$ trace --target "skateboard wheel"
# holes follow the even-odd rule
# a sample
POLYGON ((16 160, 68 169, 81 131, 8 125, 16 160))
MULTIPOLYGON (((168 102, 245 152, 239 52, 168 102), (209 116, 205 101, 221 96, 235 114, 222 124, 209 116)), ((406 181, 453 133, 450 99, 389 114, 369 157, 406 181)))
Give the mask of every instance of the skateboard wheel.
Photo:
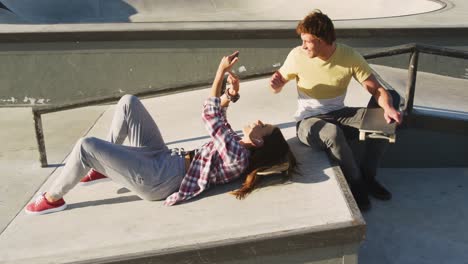
POLYGON ((366 133, 364 132, 360 132, 359 136, 359 140, 362 141, 364 141, 366 137, 366 133))

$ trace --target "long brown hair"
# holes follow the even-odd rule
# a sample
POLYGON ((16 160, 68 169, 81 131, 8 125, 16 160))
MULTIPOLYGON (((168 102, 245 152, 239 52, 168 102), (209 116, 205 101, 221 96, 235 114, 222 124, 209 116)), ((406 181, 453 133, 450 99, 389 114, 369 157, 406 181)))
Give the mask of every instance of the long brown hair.
POLYGON ((230 193, 234 195, 239 199, 243 199, 247 195, 254 190, 257 183, 260 177, 257 173, 270 168, 273 166, 283 163, 288 162, 289 166, 287 171, 287 175, 290 176, 291 171, 296 167, 296 160, 291 150, 280 129, 277 126, 270 135, 263 137, 264 142, 263 146, 252 149, 248 167, 245 172, 246 176, 245 180, 241 188, 230 193))

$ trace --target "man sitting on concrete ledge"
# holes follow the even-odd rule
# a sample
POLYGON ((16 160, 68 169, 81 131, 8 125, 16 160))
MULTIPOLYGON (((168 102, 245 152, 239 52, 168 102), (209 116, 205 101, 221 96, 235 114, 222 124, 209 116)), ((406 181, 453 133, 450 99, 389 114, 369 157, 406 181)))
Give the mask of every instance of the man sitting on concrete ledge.
POLYGON ((241 139, 232 129, 226 118, 226 111, 230 102, 236 102, 239 98, 239 79, 229 71, 238 60, 238 51, 221 59, 209 96, 203 107, 202 117, 211 140, 199 149, 190 152, 180 151, 171 151, 166 145, 156 124, 138 98, 129 95, 122 97, 118 104, 108 135, 108 141, 95 138, 85 138, 78 141, 71 153, 62 172, 49 189, 26 207, 26 212, 30 214, 44 214, 64 210, 66 206, 63 196, 79 183, 87 184, 110 178, 136 193, 140 197, 147 200, 159 200, 166 199, 165 204, 171 205, 191 199, 209 188, 211 184, 224 184, 245 175, 246 179, 242 187, 232 193, 241 200, 255 188, 258 173, 280 165, 282 171, 291 170, 295 167, 295 160, 289 146, 279 128, 259 121, 243 128, 244 135, 241 139), (227 72, 232 87, 221 94, 222 79, 227 72), (127 137, 131 146, 121 145, 127 137), (88 175, 82 178, 89 169, 88 175))
POLYGON ((305 17, 298 25, 296 29, 302 40, 302 46, 297 47, 292 50, 281 68, 271 78, 270 85, 274 93, 279 93, 288 80, 296 79, 298 94, 298 109, 295 116, 297 123, 297 135, 300 141, 306 145, 328 150, 331 157, 337 160, 349 184, 355 199, 362 211, 370 208, 368 193, 381 200, 391 200, 391 193, 384 188, 376 179, 377 168, 388 142, 384 140, 372 140, 366 141, 366 152, 361 164, 357 165, 352 151, 348 144, 348 140, 358 139, 358 129, 366 109, 345 107, 344 102, 347 88, 352 76, 356 79, 376 100, 384 110, 384 116, 387 122, 395 121, 399 124, 402 120, 400 113, 392 105, 392 100, 388 93, 378 82, 364 58, 358 53, 348 46, 335 42, 336 38, 333 24, 329 17, 317 9, 305 17))

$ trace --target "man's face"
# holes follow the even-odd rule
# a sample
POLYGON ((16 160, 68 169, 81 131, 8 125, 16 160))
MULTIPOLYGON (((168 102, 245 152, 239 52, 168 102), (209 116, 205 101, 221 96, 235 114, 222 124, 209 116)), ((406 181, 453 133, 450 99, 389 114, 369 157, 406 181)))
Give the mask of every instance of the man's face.
POLYGON ((320 46, 321 42, 320 39, 308 33, 301 33, 302 45, 302 49, 305 50, 309 58, 313 58, 318 56, 320 52, 320 46))

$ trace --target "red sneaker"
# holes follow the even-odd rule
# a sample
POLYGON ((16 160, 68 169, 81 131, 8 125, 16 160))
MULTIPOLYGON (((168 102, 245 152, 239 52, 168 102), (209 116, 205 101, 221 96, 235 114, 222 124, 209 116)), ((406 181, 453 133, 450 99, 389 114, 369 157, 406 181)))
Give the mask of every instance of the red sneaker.
POLYGON ((93 169, 91 169, 85 177, 84 177, 80 180, 79 184, 83 186, 87 186, 100 182, 107 181, 111 180, 108 177, 98 172, 93 169))
POLYGON ((53 202, 49 202, 45 197, 45 193, 43 193, 35 199, 35 201, 28 204, 24 211, 28 214, 35 215, 39 215, 51 213, 60 211, 64 210, 67 206, 67 205, 63 199, 63 198, 57 201, 53 202))

